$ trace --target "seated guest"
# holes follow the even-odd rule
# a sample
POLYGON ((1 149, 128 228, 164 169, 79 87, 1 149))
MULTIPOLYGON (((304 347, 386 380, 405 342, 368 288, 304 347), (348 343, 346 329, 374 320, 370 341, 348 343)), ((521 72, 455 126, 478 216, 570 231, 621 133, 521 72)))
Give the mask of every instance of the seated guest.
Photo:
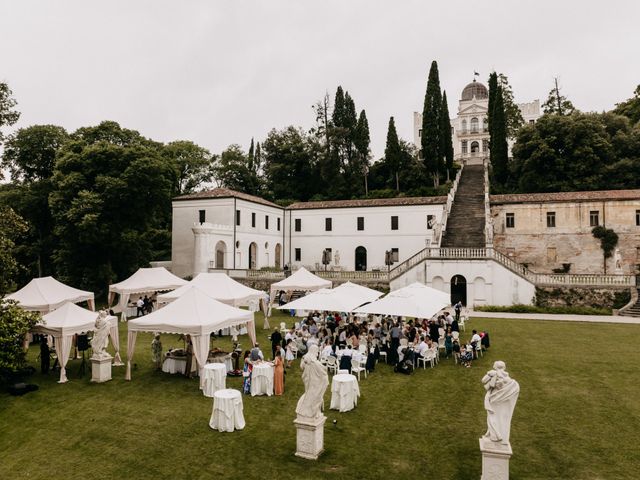
POLYGON ((342 351, 342 355, 340 359, 339 368, 351 372, 351 362, 353 353, 351 349, 350 348, 346 348, 346 349, 342 351))
POLYGON ((424 337, 420 337, 420 342, 417 346, 415 350, 416 352, 416 356, 420 358, 424 358, 426 355, 429 349, 429 347, 426 342, 424 337))
POLYGON ((472 336, 470 341, 470 345, 472 346, 474 352, 480 345, 481 339, 481 337, 476 330, 472 330, 472 336))
POLYGON ((464 367, 470 368, 473 357, 473 348, 470 344, 466 344, 461 348, 460 359, 461 365, 466 366, 464 367))
POLYGON ((447 311, 445 316, 446 322, 446 324, 450 326, 452 323, 454 319, 450 312, 447 311))
POLYGON ((335 356, 334 353, 332 342, 330 338, 328 338, 325 342, 325 343, 320 355, 320 358, 326 358, 330 356, 335 356))

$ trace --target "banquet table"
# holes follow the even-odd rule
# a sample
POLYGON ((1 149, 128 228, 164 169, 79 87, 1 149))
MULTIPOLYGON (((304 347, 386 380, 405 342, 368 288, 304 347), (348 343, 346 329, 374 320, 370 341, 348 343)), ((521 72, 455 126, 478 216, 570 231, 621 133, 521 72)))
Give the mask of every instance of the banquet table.
POLYGON ((242 397, 239 391, 232 389, 223 389, 214 393, 213 409, 209 424, 210 428, 224 432, 232 432, 235 430, 242 430, 245 426, 245 420, 243 414, 243 406, 242 397))
POLYGON ((273 396, 274 367, 272 363, 266 362, 258 363, 253 365, 251 376, 251 395, 253 396, 262 395, 273 396))
POLYGON ((331 390, 332 394, 331 398, 330 409, 334 409, 343 412, 349 411, 353 409, 357 406, 357 400, 360 395, 357 379, 354 375, 348 374, 338 374, 333 376, 331 390))
POLYGON ((233 371, 233 362, 231 354, 224 353, 226 354, 217 354, 209 356, 207 362, 210 363, 220 363, 226 365, 226 372, 233 371))
POLYGON ((203 394, 207 397, 213 397, 215 392, 226 388, 226 368, 224 363, 209 363, 204 366, 203 375, 203 394))
POLYGON ((171 357, 167 356, 164 360, 162 366, 162 371, 166 373, 175 374, 177 373, 184 374, 186 366, 186 357, 171 357))

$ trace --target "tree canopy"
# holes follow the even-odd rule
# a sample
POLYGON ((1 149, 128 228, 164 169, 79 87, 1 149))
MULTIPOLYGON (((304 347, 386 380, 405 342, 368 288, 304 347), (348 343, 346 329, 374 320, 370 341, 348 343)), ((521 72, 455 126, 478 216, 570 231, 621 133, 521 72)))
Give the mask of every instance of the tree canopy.
POLYGON ((15 109, 17 102, 13 97, 13 93, 6 82, 0 82, 0 146, 3 142, 4 138, 2 127, 14 125, 18 120, 20 116, 20 112, 15 109))

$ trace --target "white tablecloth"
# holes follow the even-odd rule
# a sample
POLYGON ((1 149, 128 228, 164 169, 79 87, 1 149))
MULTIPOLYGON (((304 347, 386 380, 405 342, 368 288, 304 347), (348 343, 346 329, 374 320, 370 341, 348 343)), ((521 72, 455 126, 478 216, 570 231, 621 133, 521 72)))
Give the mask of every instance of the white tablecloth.
POLYGON ((233 432, 234 429, 241 430, 245 427, 245 422, 243 414, 243 405, 241 395, 239 391, 231 389, 225 389, 215 392, 214 396, 213 409, 209 424, 210 428, 225 432, 233 432))
POLYGON ((175 358, 165 357, 162 366, 162 371, 166 373, 175 374, 177 373, 184 374, 186 366, 186 358, 175 358))
POLYGON ((270 396, 273 395, 274 368, 272 364, 266 362, 262 363, 258 363, 253 366, 251 377, 251 396, 262 395, 266 395, 270 396))
POLYGON ((203 376, 203 394, 207 397, 213 397, 215 392, 226 388, 226 368, 224 363, 212 363, 205 365, 203 376))
POLYGON ((330 409, 335 409, 344 412, 352 410, 357 404, 357 399, 360 395, 357 379, 354 375, 348 374, 338 374, 333 376, 331 389, 332 393, 331 400, 330 409))
POLYGON ((222 356, 210 357, 208 360, 209 363, 220 363, 225 365, 226 367, 226 372, 232 371, 233 369, 233 361, 230 355, 228 356, 222 356))

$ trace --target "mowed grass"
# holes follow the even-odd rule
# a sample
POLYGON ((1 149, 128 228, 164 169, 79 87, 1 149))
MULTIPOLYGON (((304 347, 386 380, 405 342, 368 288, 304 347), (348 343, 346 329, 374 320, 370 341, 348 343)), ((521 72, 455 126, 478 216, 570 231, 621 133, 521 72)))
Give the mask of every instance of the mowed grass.
MULTIPOLYGON (((284 397, 243 397, 246 429, 232 433, 221 433, 208 428, 213 401, 200 393, 197 380, 153 371, 150 359, 151 334, 138 334, 132 382, 124 381, 124 367, 113 367, 113 381, 99 385, 90 383, 90 373, 78 378, 79 360, 68 363, 70 383, 58 385, 54 374, 34 376, 31 381, 41 389, 22 397, 0 396, 0 478, 131 479, 199 479, 222 478, 261 479, 419 479, 472 479, 480 477, 481 459, 477 439, 485 432, 484 390, 480 380, 496 359, 504 360, 511 375, 520 382, 521 392, 513 419, 511 441, 514 452, 511 462, 511 479, 636 479, 640 474, 640 383, 638 379, 640 325, 598 324, 485 319, 474 319, 463 338, 470 336, 471 327, 490 331, 493 347, 468 370, 443 359, 435 369, 419 370, 410 376, 394 374, 390 366, 380 363, 373 374, 360 382, 361 396, 357 409, 344 413, 326 410, 325 452, 317 462, 296 458, 295 405, 302 391, 298 360, 287 373, 284 397)), ((162 335, 164 348, 181 346, 176 336, 162 335)), ((257 330, 264 350, 270 357, 266 331, 257 330)), ((241 378, 227 378, 228 388, 241 388, 241 378)), ((126 324, 120 324, 123 350, 126 346, 126 324)), ((34 366, 39 349, 36 345, 28 354, 34 366)), ((215 340, 219 347, 230 348, 229 338, 215 340)), ((278 316, 271 321, 272 325, 291 318, 278 316)), ((331 389, 327 390, 324 404, 328 408, 331 389)))

